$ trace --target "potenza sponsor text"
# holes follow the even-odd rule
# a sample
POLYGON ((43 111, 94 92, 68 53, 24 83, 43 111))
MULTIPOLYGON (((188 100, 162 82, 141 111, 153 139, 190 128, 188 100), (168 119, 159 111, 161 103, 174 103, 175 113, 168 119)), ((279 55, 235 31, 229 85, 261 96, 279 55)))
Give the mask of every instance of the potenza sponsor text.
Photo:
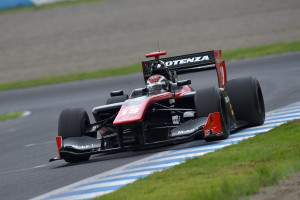
POLYGON ((186 64, 191 63, 200 62, 204 61, 209 60, 209 56, 207 54, 206 56, 202 56, 190 58, 183 59, 170 61, 165 62, 165 64, 167 67, 180 64, 186 64))

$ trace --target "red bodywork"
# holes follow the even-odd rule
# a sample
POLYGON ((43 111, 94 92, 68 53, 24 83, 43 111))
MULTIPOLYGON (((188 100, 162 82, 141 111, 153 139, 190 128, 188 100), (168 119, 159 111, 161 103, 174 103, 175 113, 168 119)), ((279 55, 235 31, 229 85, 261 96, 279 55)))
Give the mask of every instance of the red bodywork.
POLYGON ((162 53, 160 50, 159 52, 155 52, 147 54, 146 53, 146 58, 151 57, 155 57, 156 62, 158 59, 159 61, 159 56, 162 55, 167 55, 167 52, 166 51, 162 51, 162 53))
POLYGON ((225 88, 225 85, 227 81, 227 74, 225 65, 225 61, 223 60, 221 60, 221 50, 214 50, 214 56, 216 68, 218 78, 219 88, 225 88))
MULTIPOLYGON (((182 94, 194 91, 191 87, 187 86, 183 86, 182 90, 174 95, 173 93, 169 92, 152 96, 150 96, 140 103, 136 105, 131 106, 127 106, 123 105, 113 123, 114 125, 118 125, 127 124, 135 122, 140 122, 142 121, 146 111, 150 104, 154 102, 166 99, 175 98, 179 98, 182 94)), ((214 50, 213 52, 214 56, 214 60, 218 78, 219 88, 224 88, 227 81, 227 77, 225 63, 221 58, 221 50, 214 50)), ((221 128, 222 133, 222 128, 217 123, 220 119, 217 114, 211 114, 211 119, 215 119, 215 122, 210 126, 214 126, 217 128, 212 128, 213 133, 217 131, 221 128)), ((165 55, 168 53, 165 51, 161 52, 154 52, 146 55, 146 57, 155 57, 155 60, 158 60, 160 55, 165 55)), ((145 66, 143 63, 143 70, 144 72, 145 66)), ((211 125, 206 125, 208 127, 211 125)))
POLYGON ((208 115, 207 121, 204 127, 204 137, 207 137, 211 135, 212 134, 218 134, 222 133, 222 129, 221 122, 220 113, 218 112, 216 113, 212 113, 208 115))
POLYGON ((57 146, 58 150, 58 154, 59 156, 55 159, 60 159, 60 151, 59 151, 62 146, 62 137, 61 136, 57 136, 56 139, 57 146))
MULTIPOLYGON (((135 122, 140 122, 143 120, 145 113, 147 109, 150 105, 151 103, 159 101, 166 99, 176 98, 180 98, 181 96, 182 95, 189 92, 194 91, 190 86, 183 86, 181 91, 177 93, 175 93, 175 97, 174 98, 174 93, 168 92, 147 97, 144 101, 139 104, 131 106, 127 106, 123 105, 122 106, 118 114, 113 123, 114 125, 118 125, 127 124, 135 122)), ((134 99, 130 99, 126 101, 134 101, 134 99)))

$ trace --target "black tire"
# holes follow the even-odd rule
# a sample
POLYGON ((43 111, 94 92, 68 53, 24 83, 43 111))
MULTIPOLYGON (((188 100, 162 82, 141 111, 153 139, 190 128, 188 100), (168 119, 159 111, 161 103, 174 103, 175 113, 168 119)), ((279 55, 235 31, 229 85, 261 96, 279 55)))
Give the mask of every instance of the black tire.
POLYGON ((106 104, 111 104, 116 103, 123 102, 128 99, 128 95, 126 93, 125 95, 117 96, 115 96, 108 98, 106 104))
MULTIPOLYGON (((58 126, 58 136, 61 136, 63 140, 64 139, 71 137, 79 137, 83 136, 85 129, 90 125, 90 121, 87 112, 82 108, 69 108, 62 111, 59 117, 58 126)), ((68 155, 63 159, 67 162, 71 162, 72 163, 85 161, 89 160, 90 156, 91 155, 80 155, 82 156, 74 155, 68 155)))
POLYGON ((248 77, 244 78, 240 78, 231 80, 226 83, 225 89, 230 100, 232 105, 235 116, 238 121, 240 120, 245 121, 251 126, 258 126, 263 124, 265 120, 265 108, 263 96, 261 88, 259 82, 253 77, 248 77))
POLYGON ((226 105, 226 103, 219 88, 215 86, 216 87, 212 87, 196 91, 195 98, 194 103, 195 101, 195 116, 198 118, 202 117, 206 117, 211 113, 220 112, 223 134, 222 136, 205 138, 206 141, 212 141, 222 139, 227 139, 230 133, 230 127, 229 114, 226 105))
POLYGON ((87 112, 82 108, 69 108, 62 111, 59 117, 58 126, 58 136, 62 136, 62 140, 63 139, 70 137, 78 137, 82 136, 86 128, 89 126, 90 122, 87 112))

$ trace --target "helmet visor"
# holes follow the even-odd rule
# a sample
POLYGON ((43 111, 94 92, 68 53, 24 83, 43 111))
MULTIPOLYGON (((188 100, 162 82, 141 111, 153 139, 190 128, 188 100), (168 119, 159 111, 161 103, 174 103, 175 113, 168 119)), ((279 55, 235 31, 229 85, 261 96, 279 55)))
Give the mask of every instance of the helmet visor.
POLYGON ((158 83, 154 84, 151 84, 147 85, 147 88, 150 93, 154 93, 156 94, 164 92, 168 91, 167 90, 167 84, 165 83, 158 83))

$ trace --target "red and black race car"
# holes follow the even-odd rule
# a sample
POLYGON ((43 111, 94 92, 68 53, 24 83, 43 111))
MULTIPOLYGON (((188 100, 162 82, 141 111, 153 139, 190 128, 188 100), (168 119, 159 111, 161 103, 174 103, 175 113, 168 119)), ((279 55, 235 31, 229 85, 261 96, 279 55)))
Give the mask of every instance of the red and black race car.
POLYGON ((92 113, 96 122, 91 125, 87 112, 82 108, 71 108, 63 110, 60 115, 58 125, 58 134, 56 138, 59 156, 49 160, 51 161, 63 159, 67 162, 78 162, 88 160, 91 155, 107 152, 114 152, 172 143, 177 143, 197 139, 203 139, 207 141, 211 141, 228 138, 230 132, 242 127, 260 125, 264 123, 265 117, 265 110, 263 96, 259 82, 253 77, 240 78, 227 81, 225 62, 221 60, 221 50, 210 51, 160 59, 159 56, 166 55, 166 51, 147 54, 146 57, 152 57, 156 59, 142 62, 144 79, 147 87, 133 90, 129 96, 120 91, 112 91, 105 105, 93 108, 92 113), (216 69, 219 85, 199 90, 195 90, 190 87, 191 80, 178 81, 178 75, 216 69))

